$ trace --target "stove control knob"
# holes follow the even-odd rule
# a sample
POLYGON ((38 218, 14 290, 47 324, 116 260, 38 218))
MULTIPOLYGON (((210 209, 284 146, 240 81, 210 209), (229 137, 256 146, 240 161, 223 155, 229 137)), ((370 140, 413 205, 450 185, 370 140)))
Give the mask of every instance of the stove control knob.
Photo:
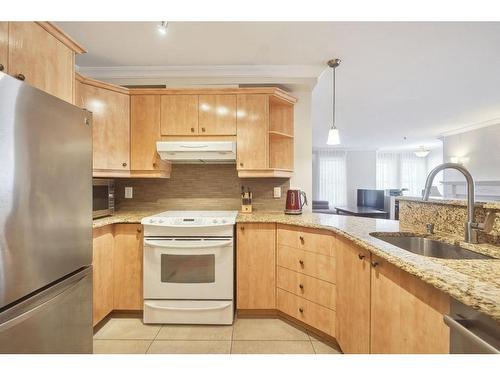
POLYGON ((155 221, 153 219, 150 219, 149 221, 152 225, 155 221))
POLYGON ((215 219, 213 219, 213 223, 216 224, 217 224, 217 220, 215 219))
POLYGON ((227 220, 223 219, 222 218, 221 223, 225 224, 227 222, 225 221, 227 220))
POLYGON ((157 222, 161 224, 162 222, 163 224, 163 220, 161 219, 157 222))

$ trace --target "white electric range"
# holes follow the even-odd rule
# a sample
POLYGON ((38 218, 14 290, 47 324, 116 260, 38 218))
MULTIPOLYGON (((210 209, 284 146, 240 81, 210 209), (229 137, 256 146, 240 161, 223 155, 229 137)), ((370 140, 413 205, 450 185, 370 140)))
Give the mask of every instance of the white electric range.
POLYGON ((209 324, 232 324, 234 313, 234 227, 238 211, 167 211, 156 215, 143 218, 141 222, 144 228, 144 323, 209 324))

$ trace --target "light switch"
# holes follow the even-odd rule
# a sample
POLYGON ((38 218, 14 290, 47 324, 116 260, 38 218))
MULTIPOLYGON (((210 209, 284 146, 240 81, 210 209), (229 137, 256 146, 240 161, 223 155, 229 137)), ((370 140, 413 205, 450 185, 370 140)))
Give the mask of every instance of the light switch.
POLYGON ((133 198, 133 188, 131 187, 125 187, 125 197, 126 199, 130 199, 133 198))
POLYGON ((274 189, 273 194, 274 198, 281 198, 281 187, 274 187, 274 189))

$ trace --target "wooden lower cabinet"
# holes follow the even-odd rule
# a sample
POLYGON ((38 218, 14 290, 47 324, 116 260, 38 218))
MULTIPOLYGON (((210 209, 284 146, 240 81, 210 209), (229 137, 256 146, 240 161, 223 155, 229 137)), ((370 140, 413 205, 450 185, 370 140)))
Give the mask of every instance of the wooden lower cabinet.
POLYGON ((331 336, 335 337, 335 311, 297 296, 291 293, 278 288, 277 291, 277 304, 278 310, 319 330, 331 336))
POLYGON ((373 266, 371 272, 371 353, 399 353, 440 354, 449 353, 449 329, 443 321, 443 315, 449 313, 449 297, 431 286, 382 259, 372 255, 373 266))
POLYGON ((365 354, 370 353, 370 304, 371 300, 370 281, 370 252, 355 245, 348 240, 340 239, 338 242, 339 246, 336 254, 337 266, 337 279, 336 283, 337 295, 336 309, 337 315, 337 321, 336 338, 344 353, 365 354))
POLYGON ((112 225, 94 229, 93 234, 93 322, 94 326, 105 317, 113 310, 114 298, 113 258, 114 234, 112 225))
POLYGON ((261 224, 253 223, 251 224, 238 224, 236 234, 237 241, 236 260, 236 272, 237 278, 236 285, 237 289, 236 298, 236 304, 238 309, 276 309, 276 253, 275 248, 276 228, 276 224, 261 224))
POLYGON ((142 224, 115 224, 93 229, 93 322, 94 326, 114 310, 142 310, 143 302, 143 249, 142 224))
POLYGON ((138 224, 116 224, 114 232, 115 233, 113 250, 114 256, 114 309, 121 310, 143 310, 143 240, 142 225, 138 224))

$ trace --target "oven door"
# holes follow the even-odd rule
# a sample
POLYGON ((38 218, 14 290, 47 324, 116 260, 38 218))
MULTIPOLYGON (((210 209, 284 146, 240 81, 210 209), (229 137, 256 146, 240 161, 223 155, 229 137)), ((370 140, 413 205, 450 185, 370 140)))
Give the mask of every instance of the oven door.
POLYGON ((144 299, 185 299, 189 300, 198 299, 214 300, 221 299, 232 299, 233 295, 233 238, 205 238, 185 237, 183 238, 145 238, 144 243, 144 299))

